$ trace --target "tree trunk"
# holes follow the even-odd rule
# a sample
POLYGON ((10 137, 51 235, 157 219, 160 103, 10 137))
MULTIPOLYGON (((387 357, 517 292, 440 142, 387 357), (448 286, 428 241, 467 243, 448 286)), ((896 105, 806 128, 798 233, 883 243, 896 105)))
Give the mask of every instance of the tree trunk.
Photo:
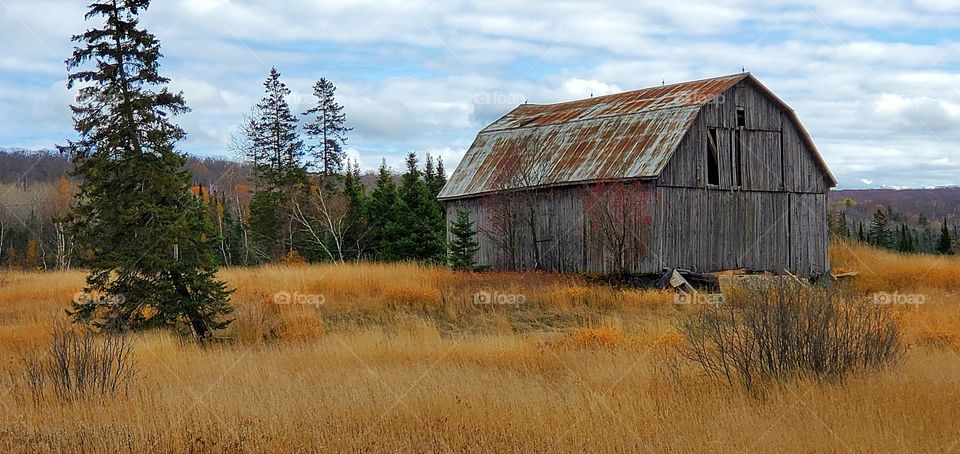
MULTIPOLYGON (((197 310, 193 306, 185 307, 181 304, 181 311, 187 318, 193 332, 199 344, 203 346, 212 334, 206 322, 197 310)), ((194 300, 188 289, 183 281, 182 275, 177 271, 171 271, 170 274, 174 287, 183 300, 188 301, 194 300)))

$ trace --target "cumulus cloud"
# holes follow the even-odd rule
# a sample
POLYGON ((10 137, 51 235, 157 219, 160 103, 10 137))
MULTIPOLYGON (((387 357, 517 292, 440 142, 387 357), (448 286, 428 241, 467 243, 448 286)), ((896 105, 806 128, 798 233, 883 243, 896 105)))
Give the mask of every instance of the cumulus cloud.
POLYGON ((597 96, 624 91, 619 86, 602 82, 595 80, 586 80, 578 78, 572 78, 563 82, 563 87, 566 92, 576 98, 585 98, 591 96, 597 96))
MULTIPOLYGON (((740 0, 694 0, 689 2, 573 1, 550 5, 502 0, 482 2, 430 2, 423 0, 311 0, 307 1, 167 0, 154 2, 142 21, 161 41, 164 50, 163 73, 171 77, 173 89, 183 90, 193 111, 178 120, 190 134, 181 148, 197 154, 224 155, 230 135, 262 93, 261 81, 275 65, 293 91, 290 104, 300 113, 311 101, 311 84, 322 75, 335 81, 352 130, 348 152, 366 169, 376 169, 382 158, 400 168, 403 154, 413 150, 442 156, 451 172, 478 130, 523 102, 550 103, 736 72, 745 67, 797 110, 843 187, 956 184, 960 166, 952 143, 960 139, 960 52, 955 31, 960 25, 960 7, 952 0, 889 0, 880 8, 872 1, 780 0, 749 4, 740 0)), ((5 0, 0 17, 0 145, 50 146, 72 136, 63 61, 73 48, 68 36, 84 31, 83 4, 66 0, 5 0)))

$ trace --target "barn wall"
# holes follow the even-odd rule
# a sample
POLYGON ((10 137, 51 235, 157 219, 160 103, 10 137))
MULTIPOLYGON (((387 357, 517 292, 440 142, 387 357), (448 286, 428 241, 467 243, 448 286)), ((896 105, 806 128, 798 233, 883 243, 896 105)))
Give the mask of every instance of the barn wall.
POLYGON ((703 188, 707 186, 706 166, 707 158, 707 132, 709 128, 718 128, 720 161, 720 189, 756 191, 785 191, 803 193, 824 193, 830 188, 827 176, 819 166, 814 156, 814 152, 803 139, 799 129, 788 113, 756 87, 751 81, 744 80, 713 101, 705 105, 661 174, 659 185, 703 188), (735 145, 739 134, 741 144, 740 172, 742 185, 738 188, 734 185, 735 145), (745 114, 745 127, 738 135, 735 110, 743 105, 745 114))
MULTIPOLYGON (((593 197, 589 186, 572 186, 538 190, 535 199, 537 226, 537 240, 543 269, 566 272, 592 272, 605 273, 613 271, 612 258, 600 242, 592 234, 586 213, 593 197)), ((449 227, 455 219, 457 209, 466 210, 476 225, 480 247, 476 263, 498 269, 534 269, 536 262, 534 242, 528 226, 524 222, 528 217, 524 216, 516 229, 516 253, 512 259, 506 252, 509 248, 499 245, 504 242, 503 229, 496 226, 492 212, 499 209, 496 196, 487 196, 446 202, 448 242, 450 238, 449 227)), ((658 253, 660 232, 655 228, 656 210, 659 205, 656 201, 656 190, 651 182, 634 182, 627 185, 638 195, 645 198, 645 222, 633 226, 632 238, 637 239, 637 243, 628 248, 637 254, 629 270, 636 273, 657 272, 662 268, 658 253)))
MULTIPOLYGON (((826 195, 760 191, 733 191, 699 188, 657 187, 646 182, 648 224, 636 226, 635 235, 643 242, 643 253, 629 271, 639 273, 655 273, 666 267, 675 267, 705 272, 742 267, 781 273, 785 268, 794 273, 806 276, 821 274, 828 269, 826 214, 826 195)), ((584 187, 569 187, 537 191, 538 240, 544 269, 566 272, 611 272, 612 268, 602 246, 592 239, 585 211, 588 199, 584 187)), ((457 209, 465 209, 477 225, 480 248, 476 262, 498 269, 533 269, 535 264, 533 242, 524 224, 517 233, 515 266, 493 239, 493 228, 489 215, 494 200, 487 197, 457 200, 447 203, 448 226, 455 218, 457 209)))
POLYGON ((664 233, 659 255, 664 266, 684 268, 703 272, 737 268, 745 268, 782 273, 785 268, 800 275, 809 276, 820 274, 828 269, 827 247, 826 194, 797 194, 763 191, 733 191, 699 188, 659 187, 657 191, 658 209, 657 228, 664 233))

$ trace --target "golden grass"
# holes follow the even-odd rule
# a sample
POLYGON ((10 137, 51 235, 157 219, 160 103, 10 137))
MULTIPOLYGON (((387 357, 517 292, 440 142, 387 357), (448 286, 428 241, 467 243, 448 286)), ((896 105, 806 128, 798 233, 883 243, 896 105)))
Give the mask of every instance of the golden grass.
POLYGON ((224 270, 221 275, 235 287, 235 323, 224 334, 227 340, 205 350, 163 331, 136 335, 136 352, 141 371, 128 394, 87 402, 32 401, 23 385, 21 355, 47 342, 47 331, 82 284, 82 273, 0 274, 0 418, 0 451, 168 452, 403 451, 613 452, 624 451, 713 452, 947 451, 960 448, 956 422, 960 416, 960 315, 957 259, 894 255, 856 246, 838 245, 830 252, 835 266, 862 273, 848 285, 857 292, 924 292, 926 304, 900 308, 910 351, 903 363, 889 370, 856 377, 844 384, 796 383, 757 399, 684 369, 664 371, 662 353, 681 343, 674 323, 689 307, 673 305, 669 292, 619 291, 560 275, 499 273, 465 274, 413 265, 281 266, 224 270), (523 295, 523 304, 473 304, 475 292, 523 295), (324 296, 322 305, 273 304, 276 292, 324 296))

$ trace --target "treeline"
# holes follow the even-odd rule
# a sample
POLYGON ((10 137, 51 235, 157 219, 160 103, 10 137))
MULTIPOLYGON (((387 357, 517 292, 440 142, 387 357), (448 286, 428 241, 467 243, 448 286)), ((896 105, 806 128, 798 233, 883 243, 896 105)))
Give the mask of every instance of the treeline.
MULTIPOLYGON (((347 159, 344 149, 349 131, 343 109, 335 100, 335 84, 323 78, 315 85, 316 104, 299 116, 291 111, 286 99, 290 92, 274 68, 264 83, 264 96, 246 117, 233 141, 234 149, 245 161, 228 166, 229 161, 191 159, 186 165, 194 180, 193 193, 205 202, 208 215, 216 231, 217 254, 220 265, 243 266, 279 262, 413 261, 446 264, 445 212, 436 198, 447 179, 443 161, 430 155, 407 154, 403 171, 397 174, 382 163, 376 174, 361 174, 358 163, 347 159)), ((57 270, 85 266, 83 252, 74 247, 66 221, 77 186, 75 179, 61 175, 51 183, 37 178, 29 184, 9 183, 0 207, 0 267, 35 270, 57 270)), ((45 170, 67 172, 66 158, 42 152, 45 170)), ((19 152, 17 156, 36 157, 37 153, 19 152)))
POLYGON ((911 223, 906 216, 896 212, 890 207, 882 208, 878 207, 874 213, 872 219, 866 224, 862 221, 855 224, 848 221, 846 211, 831 209, 828 214, 829 230, 832 237, 858 241, 878 247, 906 253, 952 254, 958 247, 957 240, 960 235, 960 226, 955 225, 951 230, 945 217, 936 227, 926 216, 921 213, 915 223, 911 223))
POLYGON ((290 92, 275 67, 263 83, 264 95, 246 117, 233 141, 235 150, 253 170, 253 185, 248 202, 242 196, 230 200, 222 195, 209 196, 201 186, 194 190, 210 199, 211 215, 221 232, 221 259, 224 265, 250 265, 281 261, 338 262, 357 260, 397 261, 410 260, 433 263, 446 263, 445 218, 442 206, 436 198, 447 179, 442 161, 427 154, 422 164, 416 153, 408 153, 399 183, 384 161, 380 166, 375 184, 370 189, 364 184, 357 162, 346 159, 345 148, 349 130, 343 108, 335 100, 336 86, 323 77, 314 86, 315 104, 299 115, 292 112, 286 98, 290 92))

